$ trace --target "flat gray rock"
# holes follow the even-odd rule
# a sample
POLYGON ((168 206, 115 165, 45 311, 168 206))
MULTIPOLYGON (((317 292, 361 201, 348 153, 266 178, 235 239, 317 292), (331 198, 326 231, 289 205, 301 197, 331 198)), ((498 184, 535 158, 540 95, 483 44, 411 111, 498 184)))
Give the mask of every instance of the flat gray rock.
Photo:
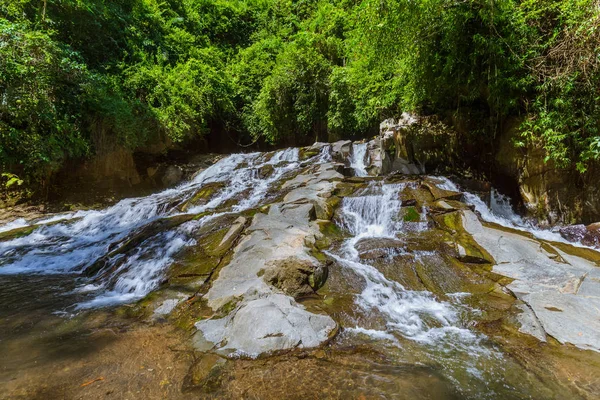
MULTIPOLYGON (((319 346, 335 330, 336 324, 329 316, 311 313, 280 289, 271 285, 264 279, 267 268, 279 265, 289 265, 281 261, 293 259, 297 261, 299 267, 319 269, 320 262, 309 254, 309 249, 321 235, 318 225, 313 219, 315 215, 327 215, 327 200, 343 176, 336 172, 332 163, 326 163, 297 176, 284 184, 284 188, 291 189, 280 203, 271 204, 268 213, 256 213, 244 235, 235 248, 231 262, 222 268, 205 297, 209 306, 216 312, 228 303, 236 305, 224 318, 199 321, 196 326, 199 331, 195 340, 196 348, 203 351, 214 350, 227 355, 244 355, 253 357, 278 350, 319 346)), ((245 221, 239 220, 231 229, 235 232, 245 225, 245 221)))
POLYGON ((558 256, 564 254, 556 249, 554 253, 543 250, 541 242, 520 234, 491 228, 482 225, 475 213, 469 210, 463 210, 463 226, 473 237, 494 259, 496 263, 492 271, 515 280, 506 286, 519 297, 529 293, 546 290, 554 290, 566 293, 576 293, 580 283, 584 276, 597 266, 591 262, 577 257, 565 255, 571 262, 562 262, 558 256))
POLYGON ((555 291, 546 291, 529 294, 524 299, 532 308, 546 333, 553 337, 561 343, 570 343, 580 348, 600 351, 600 298, 589 298, 567 293, 559 293, 555 291))
POLYGON ((588 273, 584 278, 581 284, 577 293, 578 295, 586 297, 595 297, 600 298, 600 268, 596 268, 588 273))
POLYGON ((328 339, 336 327, 336 323, 329 316, 310 313, 288 296, 274 293, 265 297, 249 300, 241 304, 237 310, 225 318, 201 321, 196 324, 197 329, 201 332, 205 340, 215 344, 215 350, 223 355, 256 357, 261 354, 286 349, 316 347, 328 339))
POLYGON ((519 329, 520 332, 528 334, 534 337, 543 342, 547 341, 545 332, 540 322, 533 311, 527 304, 521 304, 517 306, 522 312, 516 317, 521 325, 519 329))
POLYGON ((600 351, 600 270, 594 262, 563 251, 549 243, 537 240, 518 233, 487 227, 480 222, 476 214, 469 210, 462 210, 464 229, 496 260, 492 272, 514 279, 506 287, 526 304, 518 318, 521 325, 520 331, 533 335, 542 341, 546 333, 562 343, 570 343, 579 348, 600 351))

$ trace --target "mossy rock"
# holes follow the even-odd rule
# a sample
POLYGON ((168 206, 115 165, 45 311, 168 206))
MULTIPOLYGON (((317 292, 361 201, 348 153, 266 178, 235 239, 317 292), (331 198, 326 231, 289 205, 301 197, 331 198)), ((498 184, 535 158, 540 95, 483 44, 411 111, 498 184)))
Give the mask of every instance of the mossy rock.
POLYGON ((494 264, 495 262, 492 256, 475 241, 471 235, 467 232, 465 230, 462 223, 462 213, 459 211, 455 211, 442 214, 434 215, 432 217, 439 228, 448 232, 452 235, 457 245, 458 258, 467 263, 490 264, 494 264))
POLYGON ((302 161, 309 159, 321 153, 320 152, 320 151, 316 149, 306 148, 301 148, 299 151, 299 159, 302 161))
POLYGON ((258 176, 262 179, 265 179, 271 175, 274 171, 274 166, 271 164, 264 164, 264 165, 257 169, 258 176))
POLYGON ((423 180, 422 186, 429 190, 433 196, 434 200, 446 199, 460 201, 464 195, 460 192, 457 192, 440 188, 434 182, 427 178, 423 180))
POLYGON ((202 228, 196 237, 196 245, 187 247, 176 256, 176 260, 169 269, 167 275, 170 284, 179 284, 185 286, 191 286, 190 290, 193 290, 203 283, 222 262, 224 257, 230 250, 241 233, 241 228, 234 231, 229 239, 224 242, 223 240, 232 227, 236 225, 233 219, 236 216, 227 216, 217 219, 202 228))
POLYGON ((401 208, 402 221, 406 222, 421 222, 421 216, 419 212, 417 211, 415 207, 411 206, 409 207, 405 207, 401 208))
POLYGON ((388 257, 372 259, 367 262, 385 275, 387 279, 393 280, 399 283, 408 290, 422 291, 427 289, 419 277, 415 269, 416 265, 414 256, 408 253, 403 254, 399 254, 392 257, 388 257))
POLYGON ((180 206, 180 210, 184 212, 191 207, 203 205, 209 202, 212 197, 225 186, 225 182, 213 182, 207 184, 203 186, 190 198, 186 202, 180 206))
POLYGON ((195 246, 186 250, 169 268, 167 274, 167 278, 169 285, 177 285, 183 290, 194 292, 206 281, 217 267, 221 261, 219 257, 210 256, 200 247, 195 246))
POLYGON ((494 286, 494 282, 474 272, 455 258, 437 255, 430 258, 422 258, 421 262, 417 263, 415 267, 418 276, 428 290, 439 295, 445 295, 451 293, 465 292, 477 294, 486 293, 490 292, 494 286))
POLYGON ((40 226, 37 225, 31 225, 33 226, 28 226, 17 228, 4 232, 0 232, 0 241, 8 241, 12 240, 26 236, 30 234, 40 226))
POLYGON ((432 194, 426 189, 420 186, 416 187, 409 185, 404 188, 400 194, 400 199, 403 202, 415 202, 417 206, 421 207, 422 206, 427 205, 433 202, 434 198, 432 194))
POLYGON ((336 209, 340 206, 341 200, 338 196, 331 196, 325 200, 324 204, 317 202, 315 204, 315 215, 317 219, 324 220, 330 220, 332 219, 336 209))
POLYGON ((345 181, 338 183, 332 194, 339 197, 347 197, 353 195, 358 189, 367 187, 366 182, 356 183, 345 181))
POLYGON ((331 247, 332 243, 343 240, 345 236, 341 229, 333 222, 329 220, 320 220, 317 221, 321 235, 315 242, 315 249, 320 250, 327 249, 331 247))

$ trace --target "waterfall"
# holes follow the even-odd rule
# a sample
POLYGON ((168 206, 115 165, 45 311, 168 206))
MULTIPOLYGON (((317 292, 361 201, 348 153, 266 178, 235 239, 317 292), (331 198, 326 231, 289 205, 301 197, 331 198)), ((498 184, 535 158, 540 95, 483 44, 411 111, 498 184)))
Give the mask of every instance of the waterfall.
POLYGON ((367 143, 352 143, 352 154, 350 160, 350 167, 354 169, 356 176, 363 177, 368 176, 368 172, 366 171, 367 151, 367 143))
MULTIPOLYGON (((31 234, 0 243, 0 274, 80 274, 87 268, 151 223, 160 219, 185 214, 210 213, 199 220, 191 220, 172 229, 155 234, 146 239, 132 253, 115 255, 107 260, 111 265, 116 266, 115 270, 98 282, 84 281, 78 290, 92 293, 94 297, 79 307, 90 307, 114 304, 140 299, 158 287, 164 272, 173 261, 173 257, 186 246, 194 245, 193 233, 208 221, 227 212, 240 212, 256 206, 264 199, 271 185, 299 167, 299 151, 295 147, 277 152, 270 157, 263 153, 234 154, 224 158, 200 173, 192 180, 177 187, 144 197, 125 199, 112 206, 102 210, 92 210, 61 214, 37 221, 16 220, 0 227, 0 232, 30 226, 35 228, 31 234), (179 206, 205 185, 220 182, 225 184, 206 204, 189 207, 184 213, 179 206), (265 178, 260 178, 257 171, 267 165, 273 166, 271 174, 265 178), (233 205, 223 208, 231 200, 237 200, 233 205)), ((312 161, 320 162, 323 157, 322 153, 312 161)))
MULTIPOLYGON (((465 191, 463 193, 466 203, 473 206, 483 220, 506 227, 530 233, 535 237, 539 239, 570 244, 579 247, 594 249, 593 247, 587 246, 577 242, 571 242, 562 237, 556 229, 543 229, 536 225, 533 221, 524 219, 515 212, 511 204, 509 197, 502 194, 493 188, 490 190, 490 204, 488 205, 481 197, 476 194, 465 191)), ((438 176, 432 177, 440 188, 453 191, 461 192, 459 187, 447 177, 438 176)))
MULTIPOLYGON (((340 225, 350 233, 351 237, 345 240, 339 250, 327 252, 343 269, 360 278, 364 283, 355 296, 355 302, 358 307, 355 326, 344 327, 345 332, 351 335, 365 335, 387 347, 401 348, 400 352, 413 352, 417 347, 423 363, 434 362, 450 375, 468 377, 466 385, 461 383, 460 390, 465 397, 486 398, 496 398, 496 393, 488 388, 488 382, 504 382, 502 362, 502 354, 481 334, 466 328, 465 315, 478 312, 461 303, 465 293, 447 293, 447 300, 441 300, 428 291, 409 290, 398 282, 388 278, 379 269, 360 258, 359 251, 360 242, 366 239, 396 240, 400 242, 407 235, 416 235, 427 229, 427 224, 417 224, 417 228, 407 229, 413 223, 403 222, 399 215, 401 208, 399 194, 410 183, 388 184, 372 182, 370 186, 357 196, 344 198, 341 206, 340 225), (385 329, 380 329, 380 317, 384 319, 385 329), (485 395, 480 396, 482 387, 487 388, 485 395)), ((435 252, 400 250, 403 257, 413 257, 415 264, 420 263, 422 258, 430 256, 435 252)))
MULTIPOLYGON (((401 206, 399 194, 408 184, 389 184, 373 183, 361 196, 344 198, 341 208, 341 225, 351 233, 352 237, 345 241, 339 254, 329 253, 335 260, 364 279, 365 287, 356 299, 357 304, 366 311, 373 309, 386 315, 388 329, 417 341, 432 344, 445 336, 449 335, 472 344, 478 342, 479 338, 469 330, 459 326, 459 311, 450 303, 438 300, 429 292, 407 290, 399 283, 388 279, 374 267, 361 260, 356 246, 362 240, 369 238, 395 238, 402 233, 405 223, 398 216, 401 206)), ((389 333, 370 330, 360 327, 356 328, 374 335, 385 336, 389 333)), ((426 225, 420 225, 422 229, 426 229, 426 225)), ((419 254, 413 254, 418 258, 419 254)))

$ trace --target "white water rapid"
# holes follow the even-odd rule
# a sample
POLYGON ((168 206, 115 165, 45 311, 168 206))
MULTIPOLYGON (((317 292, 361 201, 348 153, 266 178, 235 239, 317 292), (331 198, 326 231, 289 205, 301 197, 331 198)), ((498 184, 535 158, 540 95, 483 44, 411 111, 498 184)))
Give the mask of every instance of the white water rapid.
MULTIPOLYGON (((108 263, 117 267, 108 277, 104 277, 99 281, 84 280, 78 291, 91 293, 94 297, 78 307, 100 306, 121 303, 141 298, 157 287, 166 268, 172 263, 174 255, 183 248, 195 244, 191 234, 210 219, 227 212, 239 212, 256 206, 266 197, 271 185, 299 167, 299 151, 295 147, 275 152, 269 159, 269 153, 234 154, 224 158, 200 173, 192 180, 181 185, 146 197, 126 199, 103 210, 82 211, 57 215, 43 220, 34 221, 16 220, 0 227, 0 232, 30 226, 36 228, 31 234, 0 242, 0 274, 79 274, 128 240, 133 235, 158 220, 183 214, 195 214, 210 212, 206 217, 186 222, 173 229, 158 232, 144 240, 132 254, 118 254, 108 258, 108 263), (206 184, 223 183, 221 189, 205 204, 191 207, 182 213, 180 206, 206 184), (272 166, 273 172, 266 178, 261 178, 258 171, 264 166, 272 166), (233 206, 225 206, 228 201, 233 202, 233 206)), ((322 162, 325 156, 321 154, 314 157, 313 162, 322 162)))
POLYGON ((354 169, 356 176, 363 177, 368 176, 368 172, 366 171, 367 153, 367 143, 353 143, 352 148, 352 154, 350 160, 350 167, 354 169))
POLYGON ((538 226, 532 221, 527 220, 517 214, 512 207, 510 199, 493 188, 491 189, 489 206, 480 196, 467 191, 463 191, 453 182, 449 178, 441 176, 430 177, 435 180, 439 187, 448 190, 462 192, 464 195, 466 203, 472 205, 484 221, 491 222, 506 227, 530 233, 537 238, 544 240, 571 244, 578 247, 594 249, 593 247, 587 246, 577 242, 571 242, 562 237, 556 229, 545 229, 538 226))
MULTIPOLYGON (((339 254, 328 253, 337 261, 363 278, 365 285, 363 290, 356 298, 357 304, 365 310, 375 310, 387 315, 387 328, 419 342, 432 344, 446 336, 452 336, 470 345, 478 343, 479 337, 466 328, 460 327, 459 310, 450 303, 437 300, 430 292, 406 290, 400 283, 388 279, 374 267, 361 260, 356 246, 362 240, 375 238, 382 239, 395 239, 402 234, 405 224, 399 217, 401 202, 398 195, 407 184, 390 184, 372 183, 361 196, 353 197, 345 197, 342 204, 341 225, 351 233, 352 237, 345 241, 339 254)), ((417 230, 426 229, 426 224, 418 223, 417 230)), ((388 334, 371 330, 372 335, 388 334)), ((420 254, 413 251, 416 263, 420 254)), ((411 230, 414 232, 414 222, 411 230)))
MULTIPOLYGON (((345 328, 348 333, 368 336, 400 349, 400 353, 406 350, 406 340, 413 342, 412 351, 422 352, 422 362, 436 362, 451 374, 462 374, 470 377, 469 384, 460 388, 467 397, 478 392, 491 381, 502 382, 504 378, 501 364, 503 355, 489 343, 486 337, 469 329, 465 325, 470 317, 465 316, 478 312, 460 302, 467 293, 447 293, 447 300, 441 300, 430 292, 409 290, 398 282, 388 278, 379 269, 360 258, 360 243, 369 240, 384 240, 402 241, 405 235, 417 235, 427 229, 427 222, 404 222, 401 216, 401 202, 398 195, 406 186, 414 183, 387 184, 373 182, 357 196, 343 198, 339 223, 352 236, 345 240, 337 251, 326 252, 344 269, 361 278, 364 283, 360 292, 355 295, 355 302, 362 312, 356 319, 356 326, 345 328), (379 320, 376 315, 382 316, 385 322, 385 328, 374 329, 370 322, 379 320)), ((402 255, 411 257, 416 265, 427 257, 435 256, 434 252, 398 249, 402 255)), ((490 390, 483 398, 494 398, 494 392, 490 390)), ((421 221, 426 220, 422 214, 421 221)))

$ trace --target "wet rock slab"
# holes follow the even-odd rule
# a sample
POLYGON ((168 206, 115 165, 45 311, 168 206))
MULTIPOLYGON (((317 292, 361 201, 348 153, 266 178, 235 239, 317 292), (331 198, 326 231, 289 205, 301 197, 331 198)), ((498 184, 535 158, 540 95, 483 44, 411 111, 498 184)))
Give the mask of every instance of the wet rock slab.
POLYGON ((296 348, 315 347, 327 340, 336 329, 336 323, 328 316, 309 312, 291 296, 306 294, 311 288, 310 282, 319 281, 324 267, 310 252, 321 235, 316 217, 330 218, 332 213, 328 210, 331 194, 343 176, 337 172, 334 163, 321 165, 285 183, 284 188, 290 190, 281 203, 271 204, 268 213, 257 213, 235 249, 231 262, 221 269, 206 297, 209 307, 219 314, 210 319, 197 322, 196 347, 202 350, 212 350, 225 355, 242 355, 254 357, 264 353, 296 348))
POLYGON ((513 280, 505 286, 529 307, 533 314, 526 312, 520 316, 524 330, 537 337, 543 337, 546 333, 562 343, 570 343, 579 348, 600 351, 600 288, 599 269, 595 262, 569 253, 550 243, 537 240, 520 233, 497 229, 483 225, 474 213, 463 209, 462 218, 465 230, 495 259, 494 272, 513 280), (536 328, 538 324, 544 330, 543 334, 536 328))

